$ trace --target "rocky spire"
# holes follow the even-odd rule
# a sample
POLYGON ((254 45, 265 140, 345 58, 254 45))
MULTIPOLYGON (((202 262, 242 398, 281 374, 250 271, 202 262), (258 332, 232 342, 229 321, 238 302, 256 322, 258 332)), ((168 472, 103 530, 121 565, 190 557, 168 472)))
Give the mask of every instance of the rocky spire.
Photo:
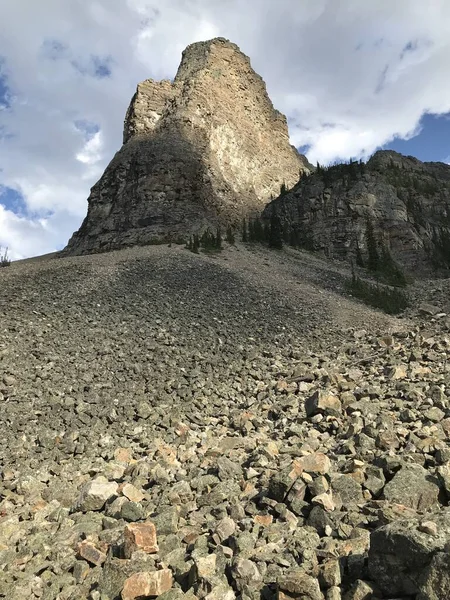
POLYGON ((91 190, 88 213, 79 231, 74 234, 64 252, 68 255, 104 251, 125 246, 186 238, 190 233, 199 232, 208 227, 238 223, 242 217, 261 210, 270 199, 278 194, 283 183, 291 187, 303 172, 309 172, 312 165, 290 145, 286 118, 272 106, 263 79, 253 71, 249 60, 236 45, 222 38, 189 45, 183 53, 181 63, 173 82, 146 80, 138 86, 125 118, 123 147, 115 156, 96 185, 91 190))

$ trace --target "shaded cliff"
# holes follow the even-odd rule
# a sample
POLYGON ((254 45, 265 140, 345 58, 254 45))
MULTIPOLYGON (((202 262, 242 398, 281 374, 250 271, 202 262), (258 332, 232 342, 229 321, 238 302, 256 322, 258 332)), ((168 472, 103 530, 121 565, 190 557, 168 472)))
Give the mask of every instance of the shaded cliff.
POLYGON ((183 53, 182 60, 174 81, 145 81, 139 85, 126 115, 124 129, 124 145, 115 156, 99 181, 92 189, 88 202, 88 213, 80 229, 72 237, 64 253, 77 254, 104 251, 129 245, 153 243, 171 239, 182 239, 205 228, 236 223, 244 216, 261 211, 270 198, 279 193, 281 184, 294 185, 300 173, 309 172, 313 167, 290 145, 286 118, 274 108, 267 94, 265 83, 252 69, 249 58, 242 53, 237 46, 222 38, 190 45, 183 53))
POLYGON ((407 157, 392 151, 379 151, 367 162, 336 165, 328 168, 320 168, 310 176, 302 178, 291 190, 277 198, 267 206, 263 213, 264 218, 269 219, 274 209, 281 220, 285 239, 308 249, 323 251, 327 256, 345 259, 355 258, 359 250, 363 256, 367 251, 367 223, 371 222, 378 243, 388 248, 394 257, 407 267, 414 267, 431 261, 443 265, 450 259, 447 246, 450 239, 450 166, 443 163, 424 163, 413 157, 407 157))

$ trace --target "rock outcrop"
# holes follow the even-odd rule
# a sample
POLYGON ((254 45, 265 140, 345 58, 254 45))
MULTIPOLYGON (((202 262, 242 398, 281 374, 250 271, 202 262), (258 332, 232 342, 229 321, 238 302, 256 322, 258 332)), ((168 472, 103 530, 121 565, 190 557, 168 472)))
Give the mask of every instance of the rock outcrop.
POLYGON ((293 186, 300 174, 313 169, 289 142, 286 118, 274 108, 268 96, 264 80, 252 70, 249 58, 235 45, 222 38, 192 44, 184 51, 180 66, 173 82, 147 80, 138 85, 125 119, 123 147, 115 156, 99 181, 92 189, 88 202, 88 213, 79 231, 74 234, 65 250, 65 254, 81 254, 108 250, 125 246, 186 238, 191 233, 221 225, 236 224, 243 216, 262 210, 268 201, 279 193, 282 184, 293 186))
POLYGON ((275 210, 283 224, 286 240, 292 239, 294 243, 312 250, 322 250, 327 256, 345 259, 355 257, 358 248, 364 254, 367 248, 366 230, 368 219, 372 222, 376 238, 380 240, 400 262, 407 266, 416 267, 429 258, 439 262, 450 248, 450 194, 450 166, 443 163, 424 163, 411 156, 406 157, 393 151, 379 151, 366 163, 355 163, 338 165, 325 169, 320 168, 310 176, 301 178, 295 187, 269 204, 262 215, 268 219, 275 210))

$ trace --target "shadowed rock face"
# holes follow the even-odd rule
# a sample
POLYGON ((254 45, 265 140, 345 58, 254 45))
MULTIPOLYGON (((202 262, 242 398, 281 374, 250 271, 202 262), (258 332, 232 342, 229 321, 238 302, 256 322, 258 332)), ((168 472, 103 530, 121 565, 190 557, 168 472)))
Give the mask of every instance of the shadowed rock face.
POLYGON ((324 171, 319 170, 310 177, 303 178, 292 190, 276 199, 266 207, 263 216, 269 219, 273 210, 277 212, 288 235, 292 235, 299 243, 313 250, 322 250, 330 257, 354 259, 357 246, 364 255, 366 251, 366 225, 368 219, 372 221, 377 239, 382 240, 396 258, 408 266, 420 266, 432 255, 439 251, 434 242, 442 235, 448 236, 450 231, 450 166, 443 163, 424 163, 412 156, 407 157, 393 151, 377 151, 366 164, 340 165, 324 171))
POLYGON ((78 254, 105 251, 123 246, 183 238, 207 228, 236 223, 244 216, 261 211, 270 198, 278 194, 282 183, 292 187, 301 173, 309 172, 312 166, 290 145, 285 117, 274 108, 268 96, 264 82, 253 70, 248 59, 237 46, 221 38, 190 45, 184 52, 175 80, 156 82, 148 79, 139 85, 126 115, 124 130, 124 145, 111 162, 100 180, 91 190, 88 213, 79 231, 73 235, 64 254, 78 254))

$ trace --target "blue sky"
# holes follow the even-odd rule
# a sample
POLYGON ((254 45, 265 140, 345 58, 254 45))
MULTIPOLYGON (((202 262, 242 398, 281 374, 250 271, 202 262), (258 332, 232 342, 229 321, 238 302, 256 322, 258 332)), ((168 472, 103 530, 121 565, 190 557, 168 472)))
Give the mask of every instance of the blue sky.
POLYGON ((444 161, 450 163, 450 113, 443 115, 434 115, 428 114, 423 116, 420 121, 420 128, 417 134, 409 139, 396 139, 383 146, 383 149, 391 149, 403 154, 414 156, 425 162, 428 161, 444 161))
POLYGON ((423 0, 379 0, 372 4, 357 0, 256 0, 250 3, 245 0, 140 0, 95 0, 91 2, 48 0, 43 4, 30 0, 4 4, 0 24, 0 246, 9 246, 13 259, 61 249, 86 214, 89 191, 121 145, 124 114, 138 82, 148 78, 174 78, 184 47, 193 42, 220 36, 233 40, 251 59, 253 67, 263 77, 274 105, 288 116, 292 144, 305 150, 311 162, 325 164, 341 159, 369 157, 377 148, 388 148, 426 160, 450 161, 450 3, 442 0, 424 4, 423 0))

